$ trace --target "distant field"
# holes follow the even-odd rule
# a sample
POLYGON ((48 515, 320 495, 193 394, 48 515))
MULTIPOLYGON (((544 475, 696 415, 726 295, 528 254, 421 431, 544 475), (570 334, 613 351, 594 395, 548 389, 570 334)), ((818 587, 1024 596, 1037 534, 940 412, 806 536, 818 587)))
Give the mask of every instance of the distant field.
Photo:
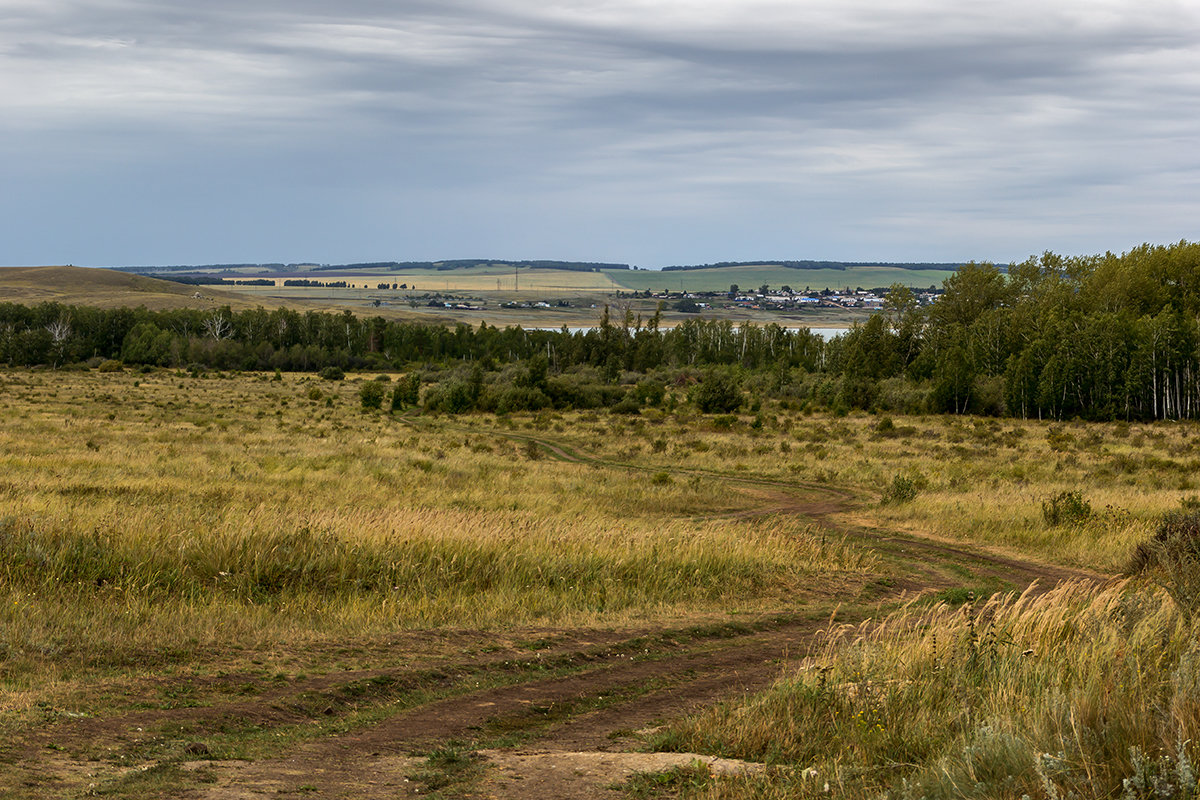
MULTIPOLYGON (((238 311, 257 307, 340 312, 346 309, 356 314, 446 324, 465 323, 476 326, 482 321, 501 327, 518 324, 525 327, 596 326, 606 304, 623 316, 626 309, 649 320, 659 302, 652 298, 617 297, 617 292, 653 290, 726 291, 733 282, 745 289, 788 285, 798 290, 883 285, 899 282, 921 287, 938 283, 951 272, 869 268, 838 270, 794 270, 778 267, 731 267, 708 270, 668 272, 630 271, 577 272, 562 270, 521 270, 518 278, 503 265, 441 271, 431 270, 365 273, 311 272, 310 280, 349 283, 349 288, 283 287, 284 277, 261 274, 231 276, 237 278, 266 278, 275 280, 275 286, 197 286, 98 268, 62 267, 0 267, 0 301, 33 305, 44 302, 105 308, 144 306, 153 310, 176 308, 216 309, 226 305, 238 311), (453 309, 428 307, 427 294, 443 294, 482 299, 483 309, 453 309), (530 303, 529 308, 504 308, 502 303, 515 300, 530 303), (550 300, 552 308, 533 308, 533 300, 550 300), (568 300, 569 308, 555 305, 554 300, 568 300), (408 288, 391 290, 390 285, 405 284, 408 288), (387 290, 375 288, 383 282, 389 285, 387 290)), ((837 309, 801 310, 788 314, 740 308, 707 310, 703 316, 764 324, 772 321, 787 326, 842 327, 867 318, 867 312, 837 309)), ((668 302, 662 324, 669 327, 695 315, 674 312, 668 302)))
MULTIPOLYGON (((827 269, 803 270, 771 265, 742 266, 682 271, 609 270, 597 272, 580 272, 544 269, 521 269, 516 275, 510 267, 491 265, 441 271, 425 270, 358 272, 313 272, 307 278, 324 282, 344 280, 355 288, 373 288, 381 282, 404 284, 421 292, 502 293, 506 295, 575 292, 612 292, 617 290, 726 291, 734 282, 743 289, 757 288, 764 283, 775 288, 786 285, 798 290, 808 287, 814 290, 844 288, 889 286, 895 283, 922 288, 939 285, 954 272, 947 270, 913 270, 890 267, 853 267, 845 270, 827 269)), ((285 278, 266 275, 255 276, 275 279, 277 286, 282 287, 285 278)), ((262 291, 264 287, 246 287, 246 291, 262 291)), ((315 290, 328 296, 329 290, 315 290)))
POLYGON ((913 270, 888 267, 854 267, 844 270, 826 269, 804 270, 768 265, 715 268, 711 269, 662 272, 640 271, 614 271, 606 273, 625 288, 634 290, 709 291, 727 290, 731 284, 737 284, 742 289, 756 288, 764 284, 776 288, 786 285, 798 290, 808 287, 814 290, 824 289, 889 286, 896 283, 918 288, 938 286, 954 272, 946 270, 913 270))
MULTIPOLYGON (((520 270, 518 278, 511 268, 499 266, 481 266, 442 271, 426 270, 359 272, 312 272, 305 279, 327 282, 345 281, 353 287, 373 289, 380 283, 407 284, 410 290, 414 287, 421 292, 501 292, 594 291, 611 291, 624 287, 608 277, 622 274, 621 271, 605 272, 578 272, 563 270, 520 270)), ((268 275, 253 275, 254 278, 274 279, 277 285, 282 288, 285 278, 268 275)), ((263 290, 271 287, 244 287, 244 290, 263 290)), ((290 290, 304 290, 304 287, 286 287, 290 290)), ((328 296, 329 290, 314 290, 328 296)))

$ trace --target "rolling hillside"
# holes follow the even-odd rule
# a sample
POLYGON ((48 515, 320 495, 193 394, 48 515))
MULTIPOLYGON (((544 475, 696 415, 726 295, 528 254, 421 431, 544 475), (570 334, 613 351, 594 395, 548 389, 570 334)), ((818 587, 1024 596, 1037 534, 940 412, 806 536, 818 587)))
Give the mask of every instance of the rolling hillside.
POLYGON ((107 308, 127 306, 142 306, 155 310, 178 308, 202 308, 228 305, 235 309, 245 309, 266 304, 261 300, 207 286, 191 286, 155 278, 104 269, 67 266, 43 266, 39 267, 0 267, 0 302, 14 302, 31 305, 42 302, 51 302, 107 308))

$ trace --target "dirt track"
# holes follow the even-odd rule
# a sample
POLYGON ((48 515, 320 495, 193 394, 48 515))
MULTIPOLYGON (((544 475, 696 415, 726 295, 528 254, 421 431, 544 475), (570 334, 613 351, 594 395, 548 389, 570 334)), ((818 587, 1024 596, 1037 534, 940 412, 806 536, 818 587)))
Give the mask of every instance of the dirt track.
MULTIPOLYGON (((186 796, 212 799, 278 797, 353 797, 362 800, 424 795, 427 785, 410 777, 420 771, 422 760, 412 756, 454 741, 480 743, 490 767, 470 791, 489 797, 616 797, 608 786, 635 769, 662 768, 679 763, 679 757, 628 753, 640 744, 635 732, 664 720, 769 685, 788 664, 800 660, 829 618, 765 618, 755 623, 673 631, 554 632, 548 645, 535 653, 496 646, 490 655, 460 653, 396 669, 353 672, 278 686, 256 696, 202 707, 138 712, 115 718, 64 720, 22 743, 16 769, 56 773, 65 796, 79 796, 104 775, 104 765, 76 755, 101 742, 110 749, 138 751, 151 731, 251 721, 260 726, 303 726, 322 716, 347 720, 346 731, 301 740, 282 756, 251 761, 207 760, 201 747, 184 767, 204 778, 186 796), (376 721, 353 721, 353 712, 365 708, 388 709, 376 721)), ((902 566, 893 588, 895 594, 963 585, 947 566, 966 567, 978 577, 1022 589, 1035 580, 1048 586, 1067 578, 1097 579, 1094 575, 976 551, 957 544, 895 535, 837 522, 836 516, 856 503, 839 489, 708 474, 710 478, 757 487, 762 506, 746 514, 802 515, 902 566)), ((597 462, 553 441, 514 434, 562 460, 597 462)), ((491 641, 482 634, 467 638, 482 646, 491 641)), ((843 616, 837 622, 860 622, 858 618, 843 616)))

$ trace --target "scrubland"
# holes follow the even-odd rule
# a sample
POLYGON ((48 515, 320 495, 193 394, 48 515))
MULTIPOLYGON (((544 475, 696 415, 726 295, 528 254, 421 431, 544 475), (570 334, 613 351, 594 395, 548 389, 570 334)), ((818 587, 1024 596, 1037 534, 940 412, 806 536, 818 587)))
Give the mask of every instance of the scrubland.
POLYGON ((927 538, 1096 572, 1098 580, 985 596, 962 590, 885 599, 875 620, 851 628, 832 623, 809 653, 796 653, 773 688, 668 724, 645 745, 763 761, 772 767, 758 776, 657 784, 692 797, 1195 797, 1194 741, 1200 732, 1200 654, 1192 610, 1162 589, 1171 574, 1113 580, 1169 511, 1196 509, 1199 431, 1191 424, 1059 423, 938 416, 809 415, 765 402, 745 415, 698 416, 677 396, 638 414, 397 415, 361 408, 359 379, 152 371, 5 372, 0 381, 0 731, 28 727, 40 708, 66 697, 92 715, 123 709, 120 688, 150 676, 317 670, 402 659, 397 636, 432 631, 651 630, 672 624, 873 603, 904 568, 879 556, 853 530, 927 538), (820 526, 784 500, 818 493, 845 498, 820 526))
POLYGON ((341 639, 372 640, 403 630, 640 624, 738 611, 751 612, 855 590, 870 574, 870 555, 822 541, 803 519, 735 516, 757 504, 754 496, 700 476, 649 480, 637 472, 561 460, 539 446, 491 434, 484 420, 475 433, 435 420, 404 421, 359 407, 358 382, 252 376, 190 377, 162 370, 151 374, 11 373, 2 376, 0 523, 0 669, 7 694, 108 670, 229 662, 341 639))
POLYGON ((1162 513, 1174 509, 1200 507, 1200 428, 1191 423, 1052 423, 939 415, 915 417, 864 414, 844 416, 798 414, 766 405, 756 414, 709 416, 649 411, 630 423, 595 415, 579 415, 561 435, 603 457, 648 466, 679 467, 810 483, 853 490, 864 502, 854 519, 865 525, 969 542, 1107 574, 1122 570, 1133 548, 1152 531, 1162 513), (1047 521, 1046 507, 1063 493, 1076 493, 1087 508, 1052 525, 1047 521), (911 499, 891 497, 898 485, 911 494, 911 499), (629 435, 612 435, 613 427, 629 435))

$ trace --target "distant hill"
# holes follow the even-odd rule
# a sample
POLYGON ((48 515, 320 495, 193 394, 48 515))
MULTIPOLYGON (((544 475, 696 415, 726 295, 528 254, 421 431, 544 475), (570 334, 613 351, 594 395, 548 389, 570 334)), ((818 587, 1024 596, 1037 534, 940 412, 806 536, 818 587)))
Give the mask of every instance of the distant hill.
POLYGON ((925 262, 851 262, 804 260, 760 260, 756 261, 721 262, 695 265, 678 265, 662 267, 662 271, 686 271, 712 269, 721 269, 731 267, 778 267, 802 270, 843 270, 860 267, 877 267, 894 269, 925 270, 942 270, 951 271, 959 269, 964 264, 957 262, 947 263, 925 262))
POLYGON ((68 266, 44 266, 40 267, 0 267, 0 302, 14 302, 29 305, 46 302, 109 308, 143 305, 152 310, 179 308, 201 308, 228 305, 235 309, 251 308, 260 303, 250 301, 242 295, 205 287, 191 286, 146 276, 106 269, 68 266))
POLYGON ((167 273, 183 273, 244 272, 251 271, 279 273, 301 271, 395 271, 424 270, 445 271, 478 267, 514 267, 534 269, 572 271, 631 270, 631 266, 623 263, 579 262, 548 260, 463 259, 437 261, 375 262, 363 262, 343 264, 314 264, 310 262, 294 263, 226 264, 113 267, 117 271, 144 274, 167 273))

